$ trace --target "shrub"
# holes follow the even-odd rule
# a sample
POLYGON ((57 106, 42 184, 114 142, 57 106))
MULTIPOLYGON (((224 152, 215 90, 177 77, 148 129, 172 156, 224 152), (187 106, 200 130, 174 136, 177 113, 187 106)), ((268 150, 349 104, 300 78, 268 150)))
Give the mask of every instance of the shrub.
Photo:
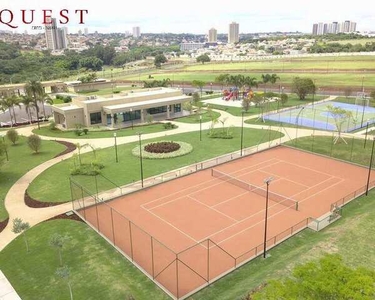
POLYGON ((114 90, 113 93, 116 94, 120 93, 122 91, 118 90, 114 90))
POLYGON ((75 129, 74 132, 77 136, 81 136, 83 132, 83 130, 79 129, 75 129))
POLYGON ((206 94, 209 95, 213 94, 213 91, 205 91, 206 94))
POLYGON ((65 96, 67 97, 63 97, 63 101, 64 103, 68 103, 72 102, 72 100, 71 96, 65 96))
POLYGON ((38 153, 41 147, 41 139, 38 135, 34 134, 33 134, 28 137, 28 141, 27 142, 30 148, 36 153, 38 153))
POLYGON ((85 163, 75 167, 75 168, 71 170, 70 174, 73 175, 78 175, 95 176, 101 173, 101 169, 105 168, 104 167, 104 165, 96 161, 94 161, 89 164, 85 163))
POLYGON ((52 130, 56 130, 56 123, 53 121, 51 121, 49 125, 49 129, 52 130))
POLYGON ((180 145, 178 143, 172 142, 158 142, 154 143, 151 143, 146 145, 144 148, 145 151, 153 153, 168 153, 179 150, 180 149, 180 145))
POLYGON ((11 130, 8 130, 6 134, 7 138, 11 141, 13 145, 15 145, 19 138, 19 136, 18 132, 14 129, 9 129, 11 130))
POLYGON ((170 122, 165 123, 163 125, 164 129, 173 129, 177 128, 177 125, 174 124, 170 122))
POLYGON ((153 121, 153 116, 150 114, 149 113, 146 117, 146 122, 148 123, 152 123, 153 121))
POLYGON ((85 128, 82 130, 85 135, 87 135, 89 131, 89 129, 85 128))
MULTIPOLYGON (((179 144, 180 148, 178 150, 166 153, 155 153, 147 152, 145 149, 149 144, 142 146, 142 157, 148 159, 161 159, 172 158, 182 156, 187 154, 193 151, 193 147, 189 144, 184 142, 175 142, 173 143, 179 144)), ((140 153, 140 147, 138 146, 132 150, 132 154, 135 156, 139 157, 140 153)), ((159 141, 162 142, 168 142, 170 143, 172 141, 159 141)))

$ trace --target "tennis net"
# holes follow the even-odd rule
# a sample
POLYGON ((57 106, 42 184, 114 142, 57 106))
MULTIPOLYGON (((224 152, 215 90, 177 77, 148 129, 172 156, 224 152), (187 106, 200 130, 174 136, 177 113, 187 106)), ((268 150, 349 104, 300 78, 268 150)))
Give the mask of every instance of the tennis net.
MULTIPOLYGON (((264 197, 266 197, 267 191, 264 189, 260 187, 255 186, 229 175, 215 169, 211 169, 211 173, 213 177, 217 178, 247 190, 255 193, 264 197)), ((271 200, 293 209, 298 210, 298 201, 289 198, 270 191, 269 191, 268 195, 271 200)))

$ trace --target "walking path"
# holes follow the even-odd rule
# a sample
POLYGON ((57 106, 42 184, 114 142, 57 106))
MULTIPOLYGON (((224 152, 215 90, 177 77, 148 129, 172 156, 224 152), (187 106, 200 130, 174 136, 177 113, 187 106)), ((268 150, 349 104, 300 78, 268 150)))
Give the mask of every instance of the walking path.
MULTIPOLYGON (((6 228, 0 234, 0 251, 6 247, 17 235, 12 232, 12 220, 17 217, 33 226, 57 215, 65 213, 73 209, 71 202, 51 207, 41 208, 31 208, 26 205, 24 201, 24 195, 30 183, 40 174, 52 166, 60 162, 73 156, 74 152, 71 152, 62 156, 52 159, 38 166, 31 170, 18 180, 9 190, 5 198, 5 206, 9 216, 9 222, 6 228)), ((244 123, 244 128, 266 129, 270 129, 284 133, 284 137, 280 140, 282 144, 296 137, 298 132, 298 137, 309 136, 314 132, 315 135, 323 135, 332 136, 332 132, 307 129, 282 127, 263 125, 254 125, 244 123)), ((192 124, 173 122, 179 126, 177 129, 164 132, 146 134, 142 136, 143 140, 200 130, 200 124, 192 124)), ((113 146, 114 142, 112 138, 86 139, 62 139, 58 138, 58 140, 66 141, 72 143, 89 144, 96 148, 104 148, 113 146)), ((224 111, 218 111, 221 115, 221 119, 226 118, 225 126, 233 126, 240 127, 242 123, 241 117, 234 116, 224 111)), ((124 144, 134 142, 138 140, 138 135, 117 138, 117 144, 124 144)), ((18 129, 19 133, 26 136, 30 135, 35 126, 31 126, 18 129)), ((259 150, 269 148, 269 142, 259 145, 259 150)), ((209 129, 210 122, 202 123, 202 130, 209 129)), ((57 138, 41 136, 42 139, 49 140, 55 140, 57 138)), ((124 193, 134 190, 134 186, 126 189, 124 193)), ((89 152, 91 149, 84 148, 81 152, 89 152)), ((356 135, 356 137, 364 138, 365 137, 356 135)), ((249 118, 256 118, 256 115, 249 118)))

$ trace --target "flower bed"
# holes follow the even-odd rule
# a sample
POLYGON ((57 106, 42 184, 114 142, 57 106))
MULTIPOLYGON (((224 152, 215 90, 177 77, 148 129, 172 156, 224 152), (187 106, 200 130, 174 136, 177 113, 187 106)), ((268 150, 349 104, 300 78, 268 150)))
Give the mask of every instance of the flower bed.
MULTIPOLYGON (((156 143, 149 143, 142 146, 142 157, 149 159, 160 159, 177 157, 185 155, 191 152, 193 149, 192 145, 184 142, 174 141, 161 141, 156 143), (147 151, 147 149, 155 150, 159 152, 153 152, 147 151), (168 152, 166 151, 172 149, 176 149, 168 152), (161 151, 164 150, 164 152, 161 151)), ((140 155, 140 147, 138 146, 132 150, 132 155, 139 157, 140 155)))

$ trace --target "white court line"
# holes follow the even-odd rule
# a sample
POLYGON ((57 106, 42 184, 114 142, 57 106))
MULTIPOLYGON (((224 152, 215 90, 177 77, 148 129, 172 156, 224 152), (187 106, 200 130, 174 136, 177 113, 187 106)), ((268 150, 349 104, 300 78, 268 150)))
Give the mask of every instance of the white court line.
MULTIPOLYGON (((291 180, 287 178, 271 172, 269 171, 264 170, 264 168, 259 170, 262 171, 260 172, 267 173, 276 177, 281 178, 285 180, 289 181, 295 184, 302 186, 306 188, 310 187, 301 183, 299 183, 293 180, 291 180)), ((271 181, 273 182, 277 181, 275 180, 271 181)))
POLYGON ((203 203, 189 195, 187 197, 200 204, 203 205, 224 216, 227 218, 232 220, 236 222, 234 223, 238 223, 240 221, 236 219, 235 219, 220 211, 214 208, 207 205, 208 204, 203 203))
POLYGON ((240 194, 236 196, 230 198, 226 200, 212 206, 213 208, 227 202, 231 201, 244 195, 250 193, 250 191, 246 191, 246 192, 240 194))
MULTIPOLYGON (((201 183, 197 185, 192 186, 174 193, 167 195, 169 196, 164 196, 146 203, 142 204, 141 207, 146 210, 149 211, 158 207, 169 204, 169 203, 177 201, 182 198, 187 196, 187 195, 183 195, 174 199, 160 204, 153 207, 149 209, 144 207, 144 206, 148 204, 168 197, 175 194, 179 193, 188 189, 192 189, 198 186, 202 185, 206 183, 210 183, 216 181, 218 182, 216 183, 200 189, 197 189, 190 193, 188 195, 195 194, 219 185, 223 184, 223 180, 220 180, 219 178, 215 178, 201 183)), ((247 169, 250 167, 247 167, 240 170, 247 169)), ((253 172, 255 172, 259 169, 257 169, 252 171, 253 172)), ((245 174, 247 174, 252 173, 250 172, 249 172, 245 174)), ((274 163, 275 164, 279 162, 274 163)), ((273 160, 275 159, 270 159, 273 160)), ((258 165, 260 164, 255 164, 258 165)))

